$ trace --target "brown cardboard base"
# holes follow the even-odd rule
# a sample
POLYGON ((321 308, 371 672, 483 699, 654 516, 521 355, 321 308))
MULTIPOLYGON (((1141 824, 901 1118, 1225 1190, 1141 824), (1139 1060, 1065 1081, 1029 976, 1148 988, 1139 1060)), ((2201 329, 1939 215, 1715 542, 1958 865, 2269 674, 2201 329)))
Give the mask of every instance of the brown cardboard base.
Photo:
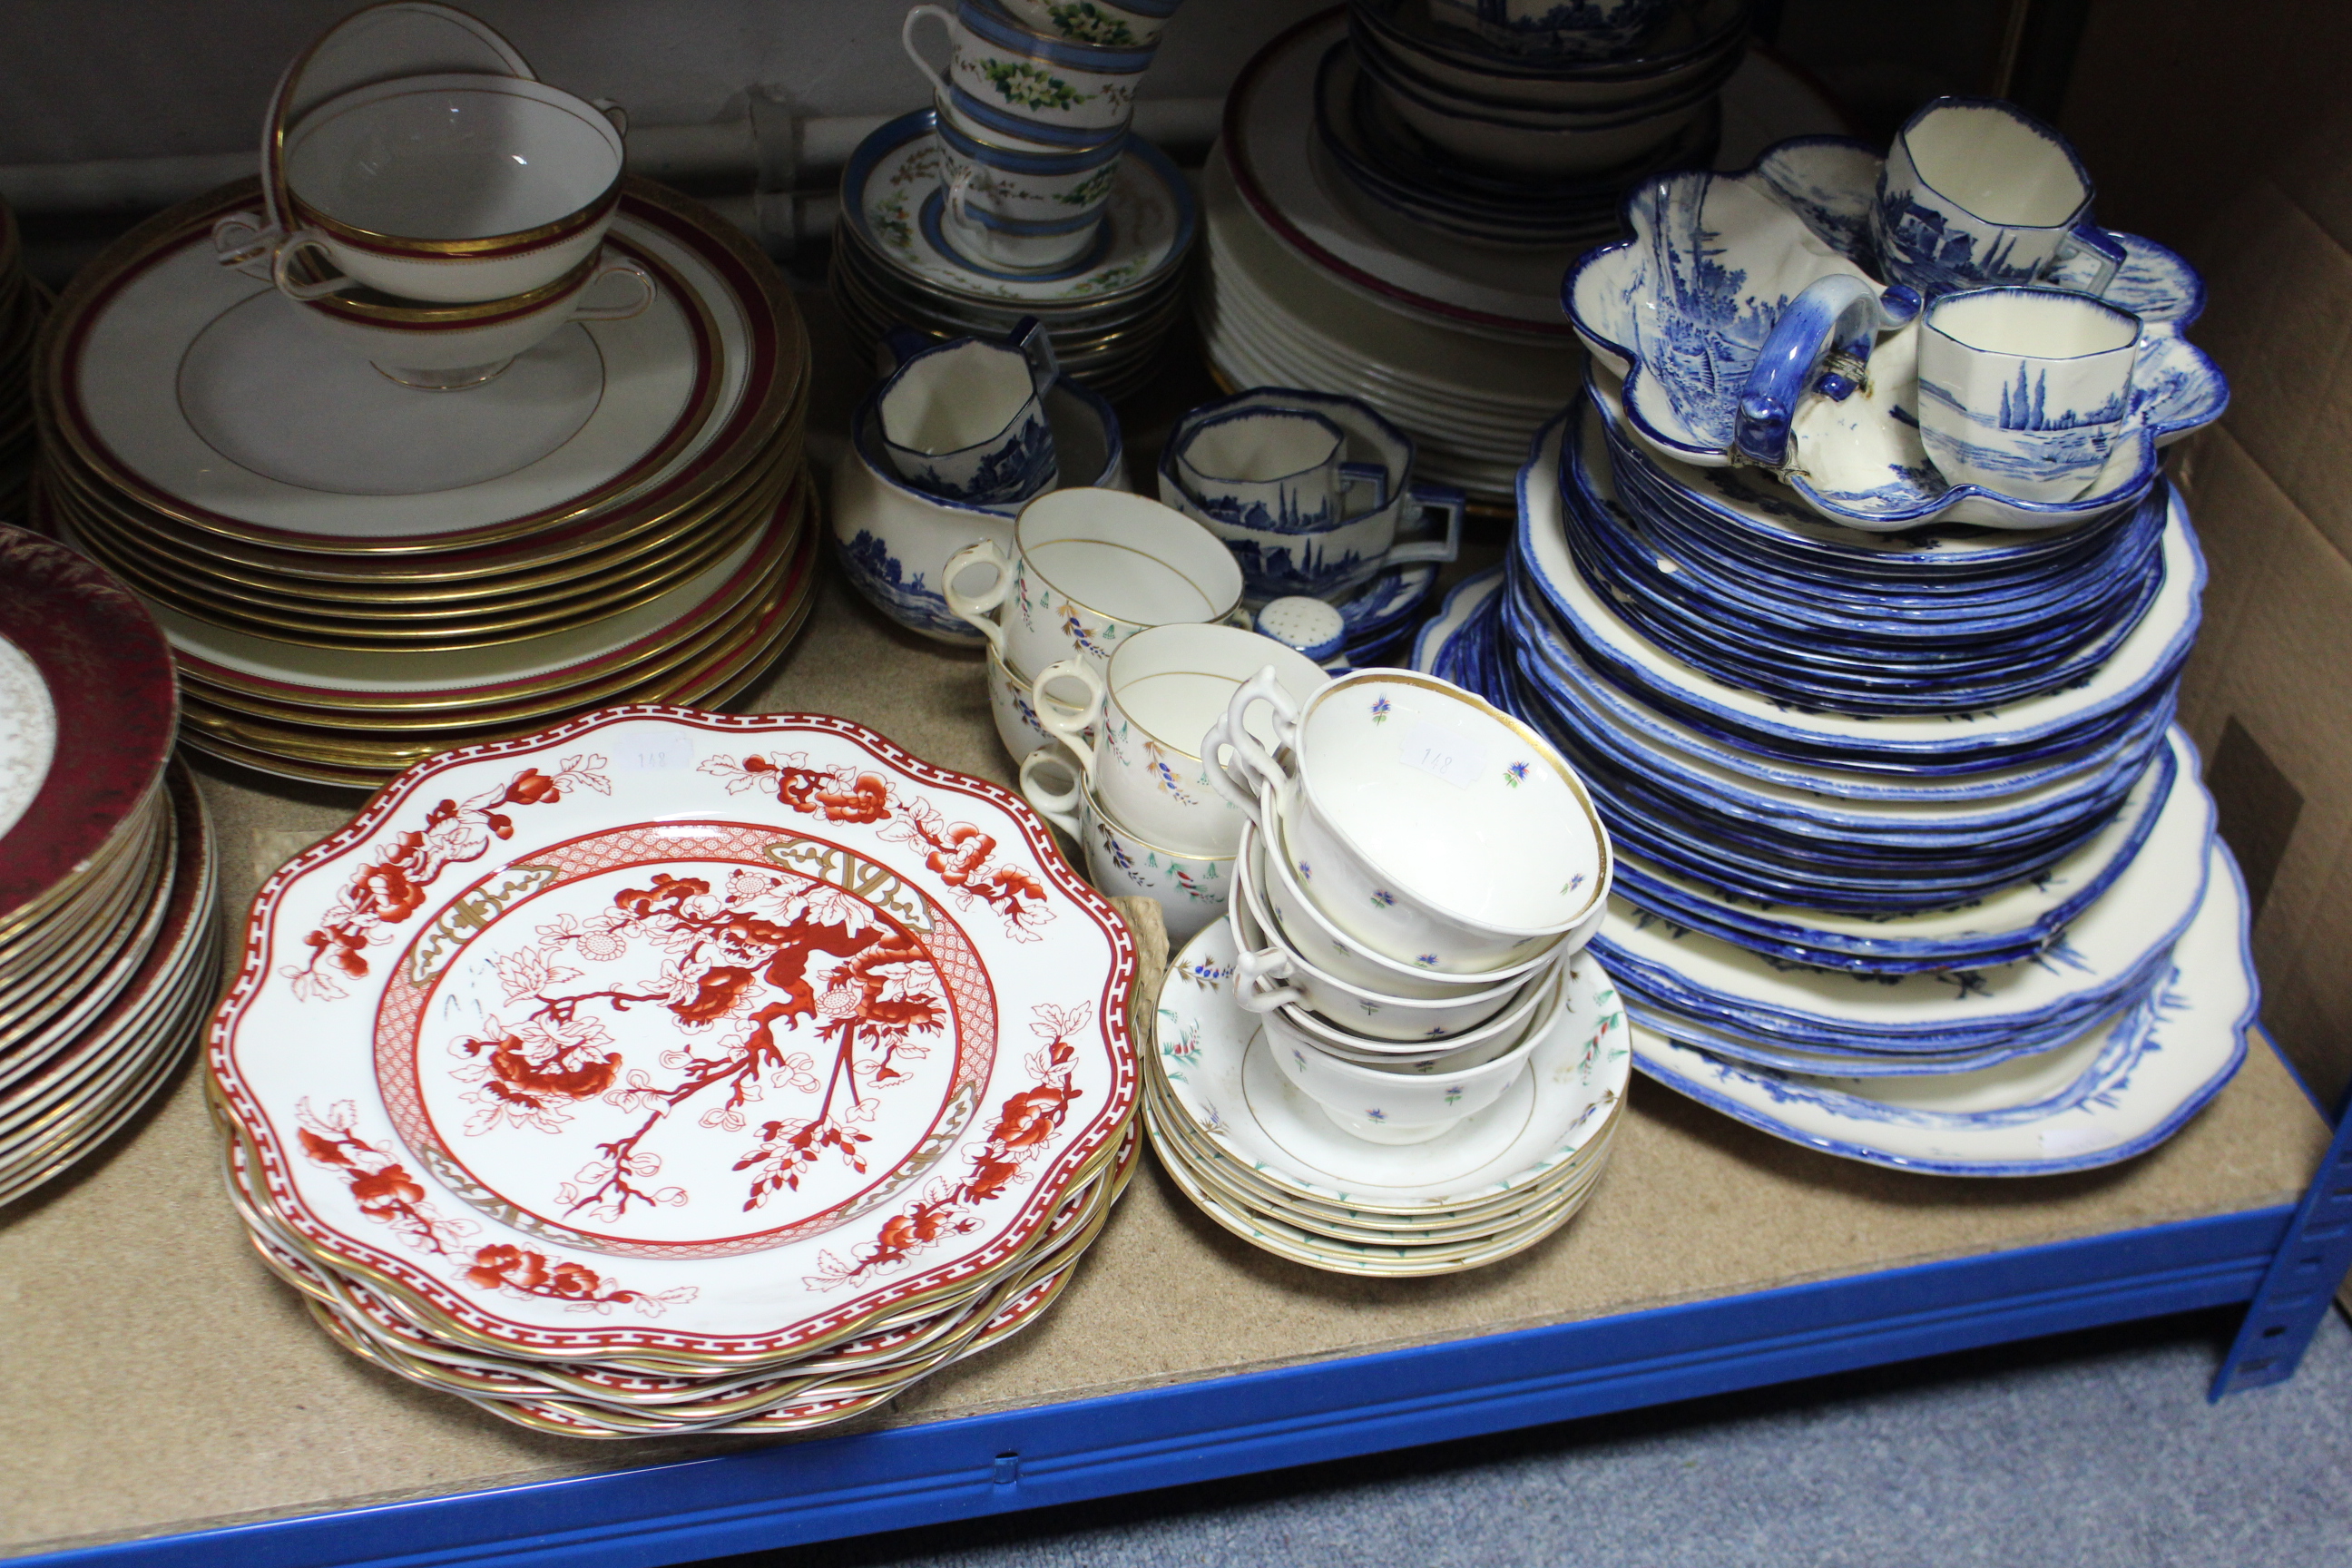
MULTIPOLYGON (((2293 1201, 2325 1145, 2325 1129, 2275 1058, 2257 1045, 2242 1077, 2178 1138, 2150 1155, 2110 1170, 2032 1182, 1939 1181, 1838 1161, 1774 1141, 1638 1079, 1614 1160, 1590 1207, 1566 1231, 1519 1258, 1465 1275, 1414 1282, 1344 1279, 1286 1264, 1216 1229, 1150 1168, 1139 1174, 1063 1300, 1035 1331, 919 1386, 875 1422, 924 1421, 1652 1307, 2293 1201)), ((372 1369, 333 1348, 253 1257, 219 1188, 215 1137, 192 1072, 155 1113, 58 1185, 0 1217, 0 1555, 72 1540, 104 1540, 721 1452, 738 1441, 703 1438, 611 1448, 536 1436, 372 1369)), ((938 763, 1009 782, 985 708, 982 662, 899 633, 832 581, 803 641, 743 708, 849 714, 938 763)), ((237 914, 268 871, 349 817, 356 797, 283 788, 207 766, 203 780, 223 842, 226 906, 237 914)))

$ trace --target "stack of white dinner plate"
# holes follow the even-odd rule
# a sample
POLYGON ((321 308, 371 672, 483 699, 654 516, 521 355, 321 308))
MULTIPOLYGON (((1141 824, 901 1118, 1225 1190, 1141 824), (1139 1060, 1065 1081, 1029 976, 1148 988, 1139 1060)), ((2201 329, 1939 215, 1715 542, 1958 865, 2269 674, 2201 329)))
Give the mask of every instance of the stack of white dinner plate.
POLYGON ((411 769, 348 827, 278 872, 256 900, 239 980, 214 1021, 210 1079, 235 1199, 263 1261, 302 1292, 322 1328, 353 1353, 536 1430, 598 1439, 697 1431, 787 1432, 848 1418, 1038 1321, 1092 1241, 1131 1168, 1138 1084, 1126 1014, 1137 960, 1126 926, 1064 863, 1043 824, 996 786, 928 766, 853 722, 816 715, 745 718, 645 706, 609 710, 530 738, 457 751, 411 769))
POLYGON ((173 209, 126 237, 79 276, 48 337, 37 389, 45 437, 37 516, 130 583, 165 628, 184 681, 184 730, 199 749, 278 775, 367 788, 446 747, 530 731, 569 714, 623 700, 721 702, 749 684, 796 633, 810 605, 816 537, 801 442, 810 371, 803 325, 773 268, 739 232, 698 204, 631 178, 604 244, 654 281, 652 304, 628 319, 572 321, 485 384, 449 392, 404 386, 303 321, 302 306, 267 282, 215 262, 214 225, 254 205, 251 182, 173 209))
MULTIPOLYGON (((1424 477, 1460 487, 1492 510, 1508 510, 1513 477, 1531 435, 1573 391, 1582 363, 1559 300, 1561 271, 1589 243, 1616 232, 1619 194, 1646 169, 1641 162, 1611 172, 1571 226, 1527 244, 1528 225, 1483 240, 1431 223, 1431 216, 1370 196, 1360 174, 1397 166, 1395 157, 1358 147, 1342 132, 1356 123, 1363 38, 1428 27, 1412 16, 1415 6, 1372 0, 1356 6, 1357 42, 1349 42, 1349 15, 1334 8, 1271 42, 1243 71, 1229 98, 1222 137, 1202 181, 1208 273, 1195 304, 1210 365, 1231 390, 1269 384, 1360 395, 1416 438, 1424 477)), ((1676 7, 1676 44, 1659 54, 1659 65, 1712 72, 1704 139, 1664 148, 1664 163, 1741 167, 1769 143, 1792 135, 1843 130, 1837 113, 1784 67, 1760 54, 1739 59, 1743 7, 1718 3, 1676 7)))
POLYGON ((121 584, 59 544, 0 524, 0 1205, 54 1178, 129 1121, 184 1061, 216 994, 217 962, 215 860, 203 805, 184 770, 170 763, 175 708, 170 653, 154 624, 121 584))

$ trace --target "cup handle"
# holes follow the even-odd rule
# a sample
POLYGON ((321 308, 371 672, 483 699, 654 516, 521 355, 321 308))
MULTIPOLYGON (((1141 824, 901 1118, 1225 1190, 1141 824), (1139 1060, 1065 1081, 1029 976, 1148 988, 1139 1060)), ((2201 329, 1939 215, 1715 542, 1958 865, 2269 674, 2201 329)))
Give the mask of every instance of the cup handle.
POLYGON ((1051 750, 1039 750, 1024 759, 1018 774, 1023 795, 1038 814, 1076 840, 1083 837, 1080 811, 1081 785, 1075 774, 1067 790, 1057 794, 1045 788, 1040 777, 1045 767, 1060 765, 1051 750))
POLYGON ((901 323, 891 326, 879 340, 877 358, 884 362, 877 367, 886 378, 919 353, 934 346, 938 341, 912 327, 901 323))
POLYGON ((1102 716, 1108 690, 1104 679, 1084 657, 1074 657, 1049 665, 1030 685, 1032 707, 1041 725, 1068 747, 1088 784, 1096 781, 1096 758, 1084 732, 1102 716), (1066 678, 1075 679, 1087 690, 1087 702, 1076 709, 1046 697, 1046 689, 1057 680, 1066 678))
POLYGON ((1417 505, 1421 518, 1426 519, 1432 511, 1444 515, 1446 529, 1442 539, 1412 542, 1393 547, 1383 559, 1384 566, 1420 563, 1450 563, 1457 559, 1461 537, 1466 513, 1466 494, 1460 489, 1446 485, 1415 482, 1407 487, 1407 495, 1417 505))
POLYGON ((1258 952, 1243 952, 1236 954, 1237 998, 1247 1011, 1259 1014, 1272 1013, 1287 1003, 1305 1006, 1305 997, 1297 988, 1281 983, 1290 974, 1287 958, 1276 947, 1258 952))
POLYGON ((1851 273, 1815 279, 1782 310, 1740 391, 1736 416, 1733 457, 1777 470, 1787 465, 1792 420, 1800 399, 1811 390, 1842 402, 1862 384, 1878 332, 1905 325, 1918 316, 1922 302, 1916 291, 1900 284, 1880 290, 1874 282, 1851 273))
POLYGON ((1248 710, 1263 701, 1274 710, 1278 750, 1295 741, 1298 710, 1269 665, 1237 688, 1226 710, 1202 739, 1202 757, 1213 786, 1263 830, 1268 826, 1261 817, 1261 795, 1273 792, 1286 779, 1276 762, 1246 730, 1248 710), (1229 746, 1230 760, 1221 753, 1229 746))
POLYGON ((626 262, 613 261, 600 268, 583 288, 578 298, 583 299, 608 277, 625 277, 634 279, 638 286, 634 300, 625 304, 600 306, 579 306, 573 311, 572 320, 586 321, 617 321, 635 317, 648 308, 657 295, 657 288, 653 279, 639 267, 626 262))
POLYGON ((1384 466, 1379 464, 1343 462, 1337 467, 1341 494, 1359 486, 1370 485, 1374 492, 1370 505, 1350 515, 1360 516, 1386 508, 1391 498, 1389 474, 1384 466))
POLYGON ((960 225, 971 227, 970 191, 975 178, 974 169, 967 167, 960 170, 947 181, 944 193, 944 201, 950 218, 960 225))
POLYGON ((614 100, 601 98, 590 100, 591 106, 604 115, 614 127, 616 132, 625 141, 628 132, 630 121, 627 110, 614 100))
POLYGON ((928 81, 942 93, 950 90, 947 72, 934 67, 922 56, 915 41, 915 33, 919 22, 927 18, 937 19, 945 26, 952 52, 956 26, 952 14, 939 5, 925 4, 912 7, 902 21, 901 40, 905 51, 928 81))
POLYGON ((2128 253, 2113 234, 2088 221, 2077 224, 2060 245, 2053 262, 2053 267, 2077 256, 2093 257, 2095 269, 2091 281, 2081 286, 2081 291, 2095 297, 2103 296, 2128 258, 2128 253))
POLYGON ((1042 398, 1059 376, 1058 359, 1048 331, 1037 317, 1024 316, 1015 323, 1007 338, 1007 344, 1022 353, 1030 364, 1034 389, 1042 398))
POLYGON ((946 563, 941 579, 942 591, 951 611, 983 633, 1002 658, 1004 651, 1006 633, 992 614, 1006 598, 1012 583, 1011 564, 1001 546, 993 539, 982 538, 957 552, 946 563), (995 569, 994 580, 978 594, 964 594, 957 584, 964 570, 982 563, 995 569))
POLYGON ((211 232, 217 264, 264 279, 269 279, 274 250, 286 238, 282 229, 260 214, 238 213, 218 219, 211 232))
POLYGON ((310 300, 354 285, 353 280, 336 270, 322 237, 313 228, 298 229, 279 243, 271 259, 271 279, 280 292, 296 300, 310 300), (327 279, 305 283, 291 276, 291 268, 301 253, 315 248, 326 260, 327 279))

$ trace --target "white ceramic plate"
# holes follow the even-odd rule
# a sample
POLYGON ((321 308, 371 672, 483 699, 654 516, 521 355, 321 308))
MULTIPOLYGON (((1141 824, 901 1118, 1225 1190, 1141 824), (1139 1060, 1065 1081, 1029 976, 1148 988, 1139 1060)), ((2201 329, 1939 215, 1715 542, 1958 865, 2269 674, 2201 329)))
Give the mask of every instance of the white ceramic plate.
POLYGON ((2249 952, 2242 885, 2227 850, 2215 840, 2207 851, 2206 896, 2173 952, 2170 972, 2146 1005, 2098 1024, 2056 1052, 1954 1077, 1857 1080, 1804 1078, 1746 1068, 1634 1029, 1634 1049, 1643 1072, 1752 1126, 1826 1152, 1908 1170, 1956 1175, 2038 1175, 2108 1164, 2144 1152, 2168 1137, 2225 1086, 2244 1058, 2245 1031, 2256 1015, 2258 989, 2249 952))

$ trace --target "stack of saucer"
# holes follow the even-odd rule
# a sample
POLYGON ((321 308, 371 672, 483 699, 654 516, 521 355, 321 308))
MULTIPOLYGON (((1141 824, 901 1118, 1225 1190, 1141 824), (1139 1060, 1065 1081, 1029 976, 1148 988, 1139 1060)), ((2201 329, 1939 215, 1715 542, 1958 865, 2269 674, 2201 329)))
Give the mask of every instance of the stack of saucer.
POLYGON ((1108 189, 1097 245, 1064 267, 1025 273, 975 260, 958 249, 954 235, 942 226, 942 180, 937 109, 924 109, 891 121, 866 138, 845 169, 830 276, 831 291, 854 338, 869 352, 894 325, 906 325, 937 337, 1004 337, 1023 317, 1034 317, 1047 328, 1061 368, 1107 398, 1121 398, 1143 387, 1159 367, 1158 350, 1184 316, 1186 268, 1196 228, 1196 205, 1184 176, 1165 154, 1139 138, 1129 138, 1108 189))
POLYGON ((1237 997, 1236 941, 1223 920, 1204 930, 1171 962, 1158 1001, 1155 1048, 1145 1074, 1143 1117, 1154 1148, 1172 1181, 1216 1223, 1276 1256, 1331 1272, 1388 1278, 1443 1274, 1480 1267, 1522 1251, 1564 1226, 1590 1197, 1607 1162, 1630 1073, 1629 1024, 1609 980, 1591 956, 1578 953, 1560 966, 1561 1006, 1546 1033, 1531 1046, 1529 1065, 1493 1103, 1418 1143, 1371 1142, 1341 1128, 1284 1073, 1267 1017, 1249 1011, 1237 997))
POLYGON ((47 307, 47 292, 25 271, 20 232, 12 211, 0 202, 0 521, 22 522, 26 487, 36 448, 36 430, 30 393, 36 334, 47 307))
POLYGON ((173 1073, 214 1001, 217 971, 214 856, 203 805, 186 772, 168 763, 175 723, 171 656, 159 630, 120 584, 61 545, 0 524, 0 1205, 50 1180, 122 1126, 173 1073))
POLYGON ((200 749, 277 774, 371 789, 408 763, 452 745, 531 730, 563 713, 632 700, 721 702, 750 681, 797 630, 809 607, 814 545, 801 443, 809 374, 804 331, 772 266, 736 230, 698 205, 631 179, 604 243, 656 280, 657 297, 633 318, 569 324, 484 384, 448 393, 404 387, 301 321, 302 306, 269 284, 215 264, 211 229, 251 205, 249 184, 183 205, 132 232, 84 270, 63 300, 38 373, 48 522, 129 582, 166 628, 185 683, 184 728, 200 749))
MULTIPOLYGON (((1236 853, 1234 897, 1226 918, 1171 971, 1170 995, 1188 983, 1214 994, 1198 1008, 1223 1042, 1209 1060, 1163 1002, 1159 1045, 1172 1127, 1154 1130, 1199 1179, 1186 1187, 1213 1216, 1300 1260, 1359 1272, 1418 1272, 1474 1266, 1529 1246, 1576 1213, 1599 1170, 1623 1081, 1623 1021, 1609 977, 1581 951, 1605 912, 1613 861, 1608 837, 1573 771, 1526 727, 1456 687, 1397 671, 1368 670, 1343 677, 1298 704, 1264 683, 1244 688, 1200 744, 1204 755, 1231 745, 1232 760, 1214 773, 1249 817, 1236 853), (1528 1164, 1487 1172, 1510 1185, 1508 1203, 1465 1202, 1431 1234, 1382 1239, 1383 1226, 1364 1217, 1290 1214, 1279 1188, 1236 1173, 1252 1162, 1218 1153, 1220 1127, 1188 1099, 1204 1093, 1267 1124, 1305 1119, 1315 1144, 1356 1150, 1346 1185, 1410 1186, 1431 1164, 1419 1149, 1444 1143, 1445 1165, 1474 1148, 1473 1170, 1501 1155, 1482 1130, 1491 1119, 1505 1127, 1504 1145, 1540 1127, 1542 1147, 1517 1150, 1528 1164), (1242 728, 1260 700, 1273 707, 1272 746, 1242 728), (1549 1094, 1573 1099, 1530 1119, 1527 1102, 1549 1094)), ((1296 1129, 1264 1135, 1298 1149, 1296 1129)))
POLYGON ((845 1419, 1039 1320, 1091 1243, 1130 1171, 1138 1082, 1126 1017, 1136 955, 1122 921, 1062 862, 1042 824, 995 786, 929 767, 845 720, 616 708, 538 736, 439 757, 404 774, 349 827, 277 874, 256 900, 240 980, 214 1025, 211 1088, 226 1139, 231 1193, 264 1262, 298 1289, 337 1342, 401 1375, 540 1431, 599 1439, 703 1431, 782 1433, 845 1419))

